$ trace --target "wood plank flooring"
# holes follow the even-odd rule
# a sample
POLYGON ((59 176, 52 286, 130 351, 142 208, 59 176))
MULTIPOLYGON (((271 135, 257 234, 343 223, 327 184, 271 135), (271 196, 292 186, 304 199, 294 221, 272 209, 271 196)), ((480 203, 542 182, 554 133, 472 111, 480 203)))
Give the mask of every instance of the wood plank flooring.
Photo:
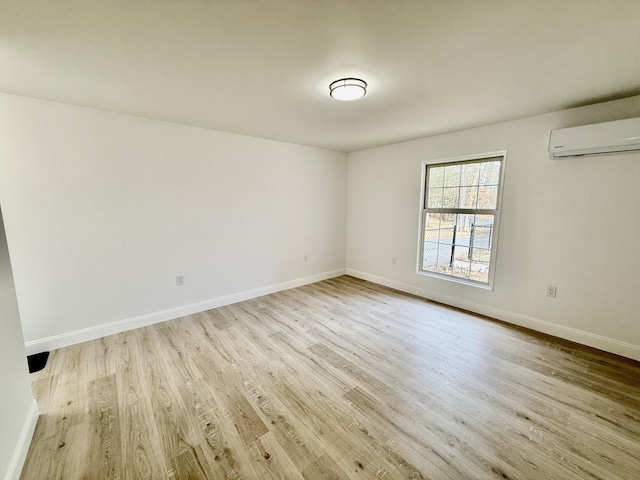
POLYGON ((353 278, 345 276, 54 351, 45 370, 31 375, 41 414, 21 479, 388 479, 640 479, 640 363, 492 321, 353 278))

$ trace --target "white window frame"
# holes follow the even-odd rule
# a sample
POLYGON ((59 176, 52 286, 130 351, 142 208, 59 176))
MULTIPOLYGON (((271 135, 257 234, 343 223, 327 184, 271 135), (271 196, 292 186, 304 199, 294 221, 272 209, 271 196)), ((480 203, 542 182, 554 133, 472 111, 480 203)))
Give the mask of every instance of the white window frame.
MULTIPOLYGON (((507 150, 496 151, 441 159, 428 160, 421 163, 421 189, 419 215, 419 225, 416 273, 420 275, 437 278, 456 283, 464 284, 493 291, 497 258, 497 254, 502 206, 502 198, 507 158, 507 150), (424 246, 425 224, 427 209, 425 204, 427 188, 427 166, 469 161, 481 161, 493 157, 502 157, 499 180, 496 209, 490 212, 494 217, 494 222, 491 252, 491 260, 489 266, 487 283, 469 279, 461 278, 446 274, 422 270, 424 246)), ((479 215, 484 212, 482 210, 478 210, 479 215)))

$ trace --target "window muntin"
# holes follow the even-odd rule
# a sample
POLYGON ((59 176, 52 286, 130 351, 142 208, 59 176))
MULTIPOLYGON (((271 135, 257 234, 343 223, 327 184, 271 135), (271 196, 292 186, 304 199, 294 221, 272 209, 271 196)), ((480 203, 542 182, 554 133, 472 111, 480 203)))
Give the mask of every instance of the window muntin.
POLYGON ((423 209, 421 250, 419 268, 420 272, 487 286, 491 285, 493 266, 495 259, 495 238, 499 217, 500 186, 504 161, 504 154, 461 161, 454 161, 426 165, 426 176, 423 209))

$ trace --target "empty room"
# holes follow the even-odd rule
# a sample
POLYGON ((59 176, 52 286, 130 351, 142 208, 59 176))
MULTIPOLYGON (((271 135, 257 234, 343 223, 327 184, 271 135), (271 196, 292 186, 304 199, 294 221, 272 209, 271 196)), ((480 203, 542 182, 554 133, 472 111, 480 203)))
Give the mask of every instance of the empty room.
POLYGON ((0 12, 0 480, 79 479, 387 479, 577 479, 628 480, 640 478, 640 88, 640 1, 495 0, 134 0, 127 2, 87 0, 2 0, 0 12))

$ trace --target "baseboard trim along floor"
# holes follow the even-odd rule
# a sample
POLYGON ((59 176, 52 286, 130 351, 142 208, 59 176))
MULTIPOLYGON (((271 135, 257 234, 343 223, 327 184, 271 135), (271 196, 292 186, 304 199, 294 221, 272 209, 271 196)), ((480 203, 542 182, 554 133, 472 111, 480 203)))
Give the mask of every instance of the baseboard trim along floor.
POLYGON ((624 342, 585 331, 505 310, 472 302, 455 297, 444 295, 422 288, 376 275, 347 268, 345 274, 434 301, 482 315, 567 340, 632 359, 640 361, 640 346, 624 342))
POLYGON ((25 342, 27 355, 31 355, 39 352, 52 350, 146 326, 184 316, 202 312, 211 309, 236 303, 258 297, 336 277, 345 274, 345 269, 338 269, 276 284, 269 285, 255 289, 240 292, 186 305, 108 323, 44 338, 25 342))

